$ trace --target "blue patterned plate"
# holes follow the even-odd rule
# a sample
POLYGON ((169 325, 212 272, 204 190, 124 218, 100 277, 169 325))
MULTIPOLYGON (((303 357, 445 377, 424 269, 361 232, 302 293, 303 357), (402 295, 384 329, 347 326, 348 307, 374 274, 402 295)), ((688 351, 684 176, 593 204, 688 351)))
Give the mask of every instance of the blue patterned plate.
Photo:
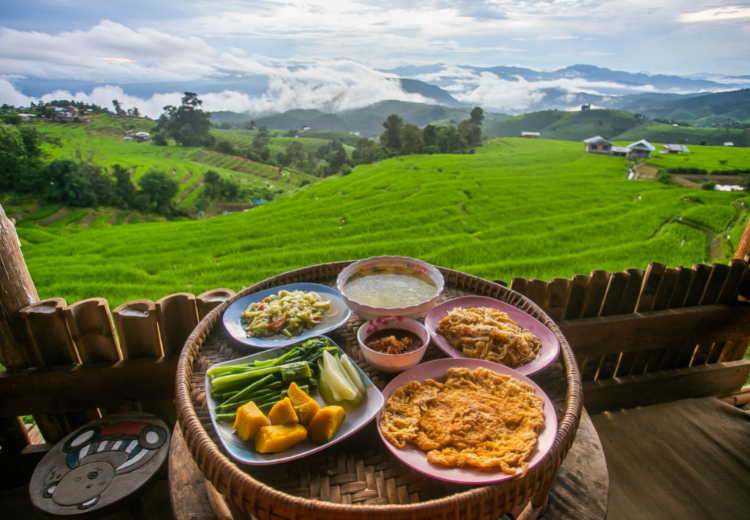
POLYGON ((313 337, 321 335, 336 329, 346 323, 351 315, 351 312, 344 302, 339 292, 332 288, 320 284, 304 283, 296 283, 273 288, 248 295, 238 300, 228 307, 223 316, 223 324, 228 333, 238 341, 246 345, 257 348, 276 348, 297 343, 313 337), (247 337, 246 333, 242 326, 241 315, 251 303, 259 302, 271 294, 276 294, 281 290, 292 291, 296 290, 316 292, 323 298, 331 301, 331 307, 324 315, 321 323, 297 336, 289 338, 281 334, 266 338, 259 338, 247 337))

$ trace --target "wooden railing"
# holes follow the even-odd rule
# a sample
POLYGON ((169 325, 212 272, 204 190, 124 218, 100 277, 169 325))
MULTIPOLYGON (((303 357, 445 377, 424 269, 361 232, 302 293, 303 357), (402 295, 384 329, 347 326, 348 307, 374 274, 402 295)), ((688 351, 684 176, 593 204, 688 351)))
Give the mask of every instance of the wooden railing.
MULTIPOLYGON (((201 318, 235 293, 230 289, 217 289, 195 296, 189 293, 172 294, 157 301, 139 300, 124 303, 110 312, 106 299, 94 298, 68 305, 62 298, 39 301, 21 255, 14 229, 0 208, 0 360, 9 370, 0 374, 0 446, 3 454, 19 452, 30 442, 17 416, 32 414, 46 442, 56 442, 77 427, 97 417, 121 411, 140 410, 155 413, 171 424, 174 420, 174 385, 177 357, 185 341, 201 318)), ((662 402, 682 397, 723 396, 739 390, 750 372, 750 362, 741 361, 750 340, 750 304, 738 301, 738 296, 750 297, 750 270, 746 259, 734 259, 728 265, 716 264, 671 269, 659 263, 650 263, 646 270, 632 268, 621 272, 592 271, 591 275, 576 275, 572 279, 554 278, 550 282, 514 278, 509 286, 533 300, 558 323, 575 352, 583 374, 585 405, 590 412, 662 402)))

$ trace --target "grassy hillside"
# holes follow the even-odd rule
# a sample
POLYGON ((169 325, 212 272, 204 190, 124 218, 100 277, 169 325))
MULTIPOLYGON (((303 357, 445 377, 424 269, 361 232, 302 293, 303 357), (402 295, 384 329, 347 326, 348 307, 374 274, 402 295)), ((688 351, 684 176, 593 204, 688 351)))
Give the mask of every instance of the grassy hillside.
POLYGON ((105 296, 113 306, 135 298, 156 299, 170 293, 228 287, 236 290, 269 276, 304 265, 385 254, 406 254, 489 278, 509 280, 513 275, 547 279, 600 269, 617 270, 629 267, 644 267, 648 261, 661 261, 673 266, 726 258, 735 246, 745 220, 746 194, 690 190, 648 181, 627 181, 625 159, 584 154, 579 143, 542 140, 504 139, 491 142, 472 155, 409 156, 355 169, 348 177, 331 178, 249 211, 201 221, 161 222, 96 229, 44 228, 35 224, 18 226, 24 254, 41 297, 63 296, 69 302, 93 296, 105 296))
POLYGON ((559 111, 552 110, 537 112, 500 120, 486 122, 483 126, 484 135, 495 137, 519 137, 523 131, 532 131, 541 132, 541 138, 548 139, 578 141, 597 135, 603 136, 610 139, 642 124, 641 120, 635 118, 633 114, 615 110, 559 111))
POLYGON ((750 150, 746 148, 737 148, 718 146, 705 146, 689 145, 690 153, 674 154, 666 154, 654 153, 648 162, 663 169, 678 168, 696 168, 703 169, 709 172, 716 170, 750 170, 750 150))
POLYGON ((684 143, 696 145, 705 140, 708 145, 721 146, 724 142, 731 141, 737 146, 750 146, 750 133, 742 129, 709 128, 681 126, 677 127, 667 124, 659 124, 649 120, 638 119, 633 114, 617 110, 598 109, 585 111, 544 111, 531 113, 505 119, 489 121, 483 124, 483 134, 492 137, 519 137, 523 131, 532 131, 541 132, 541 138, 546 139, 577 141, 599 135, 611 140, 632 142, 642 139, 662 143, 684 143))
POLYGON ((711 128, 676 126, 649 122, 649 124, 633 128, 612 138, 618 140, 632 142, 642 139, 659 143, 674 143, 687 144, 689 148, 698 145, 702 141, 706 141, 707 145, 716 146, 721 146, 728 141, 733 142, 735 146, 740 147, 750 146, 750 133, 742 129, 711 128))
MULTIPOLYGON (((88 124, 71 123, 67 124, 42 122, 34 124, 39 130, 52 137, 59 138, 62 146, 48 146, 47 151, 51 159, 64 158, 75 159, 86 158, 104 166, 118 164, 133 169, 135 182, 149 169, 156 168, 169 173, 181 184, 175 201, 180 209, 189 209, 202 190, 202 178, 204 173, 210 169, 244 184, 264 185, 281 192, 296 188, 305 180, 311 183, 319 181, 316 177, 292 171, 280 173, 278 168, 248 160, 242 157, 223 154, 215 151, 194 147, 169 146, 162 147, 147 143, 123 142, 124 130, 150 131, 154 125, 152 121, 136 118, 116 118, 108 116, 94 116, 88 124)), ((250 145, 253 136, 239 138, 231 134, 226 139, 234 142, 241 140, 240 150, 250 145)), ((290 138, 273 138, 271 145, 278 148, 283 147, 290 138)), ((325 139, 315 139, 316 147, 326 143, 325 139)), ((213 131, 221 139, 224 135, 224 131, 213 131)))
POLYGON ((741 122, 750 122, 750 89, 743 89, 734 91, 709 94, 665 102, 659 105, 648 107, 644 112, 648 117, 680 121, 692 122, 697 124, 730 123, 734 121, 741 122))

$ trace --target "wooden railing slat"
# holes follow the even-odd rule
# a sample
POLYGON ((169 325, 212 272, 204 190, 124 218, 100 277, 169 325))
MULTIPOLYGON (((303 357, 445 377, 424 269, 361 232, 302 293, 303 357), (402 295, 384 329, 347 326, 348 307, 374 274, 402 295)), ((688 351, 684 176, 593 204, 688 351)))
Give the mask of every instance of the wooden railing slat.
POLYGON ((684 306, 687 307, 699 305, 705 291, 708 280, 712 270, 710 266, 703 264, 694 264, 692 267, 695 273, 685 301, 684 306))
POLYGON ((552 320, 557 321, 564 319, 572 280, 564 278, 553 278, 549 284, 548 299, 548 305, 545 310, 552 320))
POLYGON ((190 293, 177 293, 160 299, 156 303, 157 314, 163 350, 165 356, 179 355, 186 340, 198 324, 198 316, 195 296, 190 293))
POLYGON ((196 298, 196 300, 198 311, 200 321, 215 308, 225 301, 229 299, 236 294, 234 290, 223 288, 218 288, 201 293, 196 298))
POLYGON ((549 284, 541 280, 535 279, 531 279, 528 284, 526 296, 539 306, 544 309, 546 306, 548 288, 549 284))
POLYGON ((511 284, 510 289, 522 295, 526 296, 528 281, 527 279, 520 277, 516 277, 511 280, 511 284))
POLYGON ((571 284, 565 318, 566 320, 577 319, 581 316, 587 293, 590 281, 590 276, 577 274, 573 278, 571 284))
MULTIPOLYGON (((646 271, 636 307, 636 312, 652 311, 655 302, 657 293, 661 284, 666 267, 665 264, 657 262, 650 262, 646 271)), ((640 351, 636 352, 623 353, 617 373, 618 378, 619 376, 642 373, 645 369, 648 353, 640 351)))
POLYGON ((618 314, 629 314, 635 312, 636 307, 643 282, 643 278, 645 274, 644 269, 634 268, 629 268, 624 271, 631 276, 625 289, 618 314))
MULTIPOLYGON (((600 316, 605 317, 617 314, 622 302, 627 286, 630 282, 631 274, 626 272, 615 272, 610 278, 604 301, 601 308, 600 316)), ((594 380, 605 379, 612 377, 616 371, 620 356, 620 353, 612 353, 602 356, 599 368, 594 380)))
POLYGON ((120 351, 115 338, 114 327, 107 301, 102 298, 92 298, 71 304, 64 309, 64 314, 82 363, 116 361, 122 358, 120 351))
POLYGON ((112 312, 119 337, 121 350, 123 359, 131 359, 161 357, 163 356, 155 303, 149 300, 135 300, 121 304, 116 308, 112 312))

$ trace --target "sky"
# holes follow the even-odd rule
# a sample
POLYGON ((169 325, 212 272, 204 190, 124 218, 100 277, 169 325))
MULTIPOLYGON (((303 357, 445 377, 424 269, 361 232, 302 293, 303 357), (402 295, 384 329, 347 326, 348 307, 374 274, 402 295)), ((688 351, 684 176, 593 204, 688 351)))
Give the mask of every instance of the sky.
MULTIPOLYGON (((59 87, 73 96, 109 105, 113 95, 153 116, 166 104, 178 102, 182 86, 202 86, 206 108, 264 113, 295 108, 317 108, 334 111, 356 108, 381 99, 425 101, 420 95, 404 93, 394 73, 383 72, 408 65, 440 64, 444 71, 453 71, 452 92, 457 99, 501 109, 524 103, 541 85, 515 85, 467 70, 467 66, 515 65, 541 70, 552 70, 581 63, 631 72, 689 75, 699 74, 750 75, 750 2, 666 0, 520 0, 455 1, 425 0, 402 1, 272 0, 250 1, 129 0, 125 2, 69 0, 4 0, 0 16, 0 103, 24 104, 32 99, 60 94, 59 87)), ((562 85, 570 92, 596 85, 562 85)))

